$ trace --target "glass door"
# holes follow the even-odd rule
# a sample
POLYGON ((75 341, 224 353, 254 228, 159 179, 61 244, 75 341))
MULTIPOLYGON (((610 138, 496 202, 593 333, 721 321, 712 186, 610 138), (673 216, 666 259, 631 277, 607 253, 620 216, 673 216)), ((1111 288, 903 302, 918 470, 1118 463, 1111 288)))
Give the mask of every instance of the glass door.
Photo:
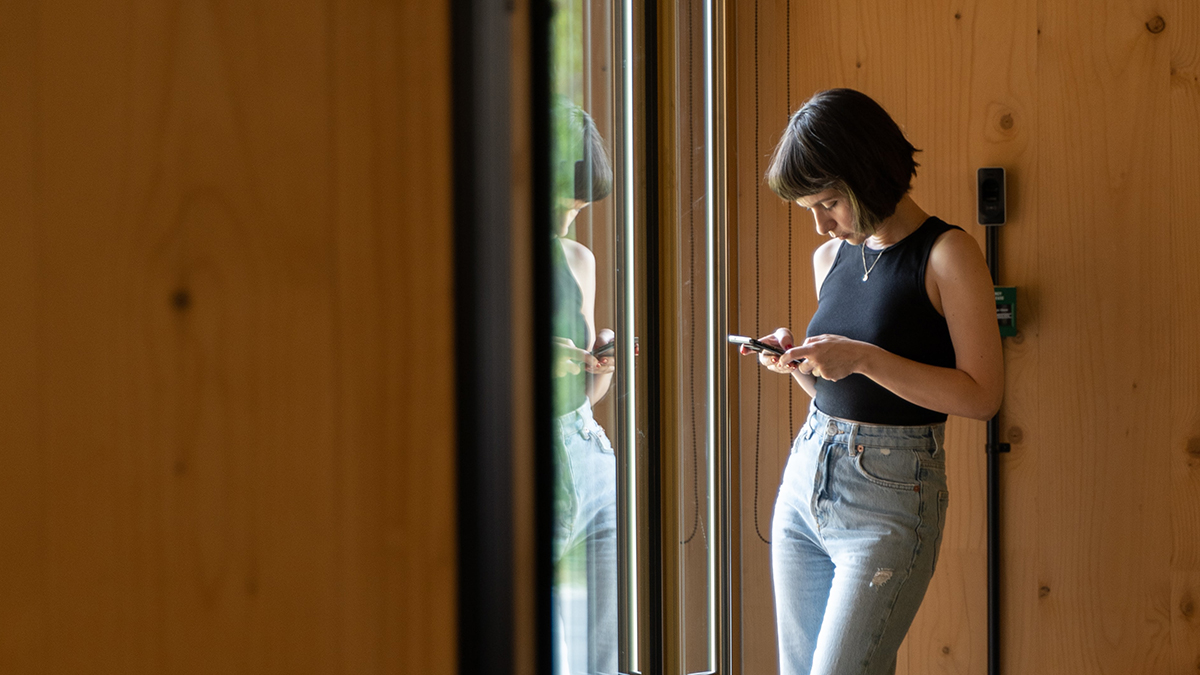
POLYGON ((550 239, 554 482, 552 620, 554 673, 729 673, 731 563, 727 487, 730 483, 723 374, 726 362, 722 164, 724 143, 714 102, 723 94, 718 77, 720 6, 709 2, 646 3, 633 0, 561 0, 552 4, 549 42, 551 221, 546 237, 550 239))
POLYGON ((639 444, 639 357, 637 256, 639 223, 634 165, 633 78, 630 70, 631 32, 629 5, 619 0, 562 0, 552 3, 550 30, 550 169, 552 178, 550 244, 554 482, 552 622, 555 673, 617 673, 637 670, 640 593, 638 523, 639 463, 645 455, 639 444))

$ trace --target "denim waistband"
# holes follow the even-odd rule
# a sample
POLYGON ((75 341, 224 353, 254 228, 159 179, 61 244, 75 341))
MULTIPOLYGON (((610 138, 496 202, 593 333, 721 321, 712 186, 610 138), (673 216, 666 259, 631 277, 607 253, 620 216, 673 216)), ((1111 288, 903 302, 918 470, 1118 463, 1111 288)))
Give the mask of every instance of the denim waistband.
POLYGON ((806 423, 807 434, 820 433, 837 442, 844 442, 848 445, 865 444, 878 444, 896 448, 931 448, 940 449, 944 443, 945 423, 911 426, 878 425, 847 420, 828 415, 813 407, 806 423))
POLYGON ((588 428, 595 423, 590 401, 585 398, 583 404, 576 409, 558 416, 554 419, 552 431, 556 436, 563 437, 581 432, 588 428))

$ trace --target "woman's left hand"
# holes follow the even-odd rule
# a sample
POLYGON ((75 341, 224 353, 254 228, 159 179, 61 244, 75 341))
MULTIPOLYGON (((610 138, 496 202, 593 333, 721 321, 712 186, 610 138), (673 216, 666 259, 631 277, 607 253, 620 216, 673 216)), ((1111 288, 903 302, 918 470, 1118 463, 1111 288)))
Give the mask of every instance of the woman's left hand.
POLYGON ((856 372, 862 360, 872 345, 867 343, 850 339, 843 336, 826 334, 806 338, 802 344, 788 351, 781 359, 805 359, 799 366, 800 372, 831 381, 836 381, 856 372))

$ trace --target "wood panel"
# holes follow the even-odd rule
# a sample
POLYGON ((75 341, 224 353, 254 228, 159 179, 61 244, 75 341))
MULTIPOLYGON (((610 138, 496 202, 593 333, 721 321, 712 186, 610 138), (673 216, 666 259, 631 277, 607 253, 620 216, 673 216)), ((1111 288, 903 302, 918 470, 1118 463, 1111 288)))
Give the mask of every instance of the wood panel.
MULTIPOLYGON (((369 100, 357 99, 373 120, 370 147, 361 147, 356 161, 371 162, 371 193, 360 187, 361 198, 377 205, 372 224, 375 240, 353 247, 359 257, 379 252, 377 277, 358 288, 345 288, 344 294, 380 295, 376 303, 362 314, 378 331, 379 350, 354 375, 362 380, 384 373, 378 414, 371 421, 382 439, 362 446, 359 452, 379 463, 376 474, 364 463, 361 483, 377 482, 378 501, 364 501, 361 508, 382 515, 377 528, 365 531, 363 544, 383 565, 374 575, 348 569, 345 575, 358 578, 363 598, 378 594, 379 612, 345 622, 343 633, 367 630, 373 622, 380 638, 361 643, 363 653, 378 661, 377 672, 455 673, 457 645, 455 532, 454 353, 449 344, 438 345, 411 329, 415 326, 436 335, 453 333, 452 216, 450 205, 450 16, 447 2, 385 4, 356 0, 359 35, 347 30, 346 50, 356 37, 372 45, 367 62, 343 57, 347 69, 358 67, 373 73, 369 100)), ((348 485, 346 500, 356 499, 355 485, 348 485)), ((337 127, 350 130, 356 123, 348 119, 337 127)), ((353 673, 356 664, 350 660, 343 669, 353 673)))
POLYGON ((38 282, 41 275, 37 253, 40 247, 37 194, 38 105, 35 86, 37 9, 33 1, 7 4, 0 25, 0 123, 0 207, 0 317, 0 368, 5 374, 0 383, 0 448, 4 448, 4 470, 0 472, 0 539, 7 543, 0 548, 0 621, 0 672, 45 673, 42 658, 46 651, 45 565, 46 559, 42 524, 46 508, 44 447, 39 443, 41 428, 38 282))
POLYGON ((1039 473, 1041 589, 1039 663, 1051 672, 1167 672, 1168 634, 1170 522, 1152 516, 1150 496, 1170 482, 1166 455, 1169 439, 1170 332, 1150 328, 1170 317, 1167 268, 1158 261, 1159 239, 1138 232, 1169 219, 1169 95, 1167 42, 1145 26, 1156 12, 1140 3, 1108 4, 1103 12, 1084 2, 1062 2, 1041 4, 1038 76, 1040 90, 1038 154, 1041 184, 1059 188, 1039 201, 1038 220, 1056 228, 1043 234, 1039 251, 1041 334, 1042 416, 1037 440, 1059 469, 1039 473), (1137 343, 1139 352, 1129 355, 1127 345, 1137 343))
POLYGON ((448 16, 439 2, 418 6, 358 2, 240 3, 76 3, 48 0, 5 4, 0 71, 5 103, 3 174, 4 267, 2 346, 13 364, 3 382, 4 446, 14 459, 3 480, 5 601, 0 609, 0 670, 13 673, 304 672, 450 672, 454 663, 453 437, 449 353, 411 337, 410 320, 438 334, 451 333, 448 16))
MULTIPOLYGON (((1200 500, 1196 370, 1195 265, 1200 237, 1193 226, 1198 148, 1197 13, 1192 3, 1109 2, 1101 6, 1079 0, 1027 0, 1006 4, 912 0, 902 3, 807 3, 794 1, 740 6, 737 92, 739 299, 741 325, 755 327, 756 312, 777 316, 789 260, 778 255, 786 223, 761 181, 766 159, 784 122, 765 122, 792 92, 850 85, 869 93, 889 109, 922 152, 914 196, 926 209, 964 227, 982 242, 982 228, 974 226, 974 169, 983 165, 1009 169, 1009 223, 1002 231, 1001 283, 1018 286, 1021 333, 1006 341, 1006 397, 1000 426, 1013 451, 1002 459, 1003 576, 1002 663, 1011 672, 1080 673, 1191 672, 1200 657, 1199 578, 1200 500), (764 228, 776 249, 755 257, 764 228), (1170 485, 1169 505, 1154 498, 1170 485), (788 23, 791 39, 778 33, 778 24, 788 23), (1159 252, 1169 242, 1169 264, 1159 252)), ((952 505, 938 574, 901 655, 900 672, 986 672, 983 424, 950 420, 952 505)), ((742 516, 747 673, 771 668, 766 637, 770 597, 768 556, 754 536, 749 502, 742 516)), ((742 362, 739 419, 743 476, 752 476, 756 429, 770 429, 763 447, 786 448, 777 395, 758 406, 756 375, 742 362)), ((813 239, 790 253, 792 267, 808 268, 813 239)), ((793 291, 810 282, 792 278, 793 291)), ((760 513, 771 501, 760 494, 760 513)))
POLYGON ((1200 208, 1200 165, 1195 158, 1200 157, 1200 10, 1194 2, 1178 1, 1167 6, 1161 27, 1170 44, 1170 204, 1168 241, 1176 242, 1169 257, 1170 336, 1171 344, 1169 471, 1171 475, 1169 508, 1171 527, 1171 586, 1169 606, 1171 651, 1169 672, 1192 673, 1200 671, 1200 320, 1196 311, 1200 304, 1200 276, 1196 263, 1200 258, 1200 241, 1193 229, 1200 208))

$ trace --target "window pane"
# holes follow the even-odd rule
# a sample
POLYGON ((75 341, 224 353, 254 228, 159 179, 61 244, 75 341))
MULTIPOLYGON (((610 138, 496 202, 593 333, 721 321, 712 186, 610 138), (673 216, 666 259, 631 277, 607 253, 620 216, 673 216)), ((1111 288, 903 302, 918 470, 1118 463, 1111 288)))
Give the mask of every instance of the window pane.
POLYGON ((632 400, 634 334, 629 320, 633 286, 625 281, 629 220, 623 96, 622 31, 619 10, 611 0, 564 0, 555 3, 551 28, 551 153, 553 226, 551 252, 552 303, 555 500, 553 552, 555 568, 554 595, 555 673, 617 673, 621 627, 626 625, 634 577, 619 562, 627 549, 622 523, 628 470, 629 421, 626 404, 632 400))

